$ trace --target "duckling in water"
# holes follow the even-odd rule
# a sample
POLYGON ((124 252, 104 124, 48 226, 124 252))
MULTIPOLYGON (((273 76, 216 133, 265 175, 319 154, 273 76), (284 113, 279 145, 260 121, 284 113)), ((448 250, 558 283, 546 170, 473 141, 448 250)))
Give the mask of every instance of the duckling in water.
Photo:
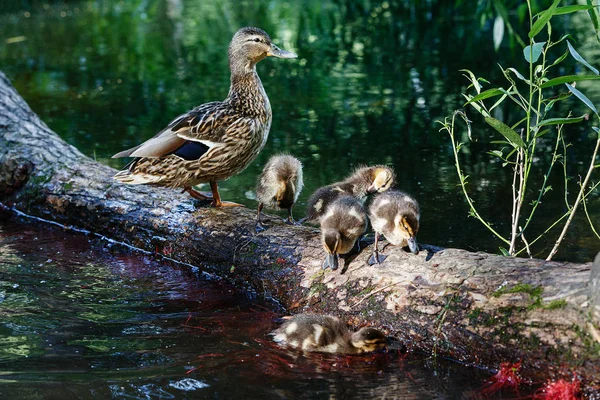
POLYGON ((338 318, 327 315, 305 314, 299 314, 289 318, 283 325, 271 333, 274 341, 282 345, 309 352, 325 352, 332 353, 353 354, 376 351, 385 347, 387 343, 387 338, 381 331, 369 327, 365 327, 353 333, 349 331, 347 326, 338 318))
POLYGON ((395 175, 393 170, 386 166, 361 167, 351 175, 342 181, 325 186, 317 190, 309 199, 307 203, 307 207, 306 218, 302 221, 313 222, 317 222, 325 213, 329 204, 341 196, 348 195, 353 196, 359 200, 363 200, 368 194, 381 193, 389 189, 395 183, 395 175))
POLYGON ((408 246, 412 253, 418 254, 418 245, 416 240, 416 236, 419 229, 420 209, 416 200, 411 196, 405 193, 393 190, 376 196, 369 208, 369 217, 375 233, 375 241, 373 253, 368 261, 369 265, 378 264, 384 261, 386 256, 380 255, 378 249, 379 235, 383 234, 388 241, 393 245, 408 246))
POLYGON ((367 228, 367 215, 362 205, 355 197, 346 195, 337 199, 327 207, 326 213, 320 219, 320 223, 323 247, 328 252, 323 264, 323 270, 329 267, 333 270, 338 269, 339 259, 339 255, 347 254, 354 248, 358 240, 365 232, 367 228))
POLYGON ((303 187, 303 180, 302 165, 300 161, 294 157, 289 155, 278 155, 271 158, 264 167, 263 171, 258 180, 256 190, 257 201, 259 201, 257 215, 256 231, 259 232, 266 229, 261 220, 261 213, 264 206, 274 209, 288 209, 288 214, 287 223, 294 224, 295 222, 292 215, 292 207, 296 202, 303 187))

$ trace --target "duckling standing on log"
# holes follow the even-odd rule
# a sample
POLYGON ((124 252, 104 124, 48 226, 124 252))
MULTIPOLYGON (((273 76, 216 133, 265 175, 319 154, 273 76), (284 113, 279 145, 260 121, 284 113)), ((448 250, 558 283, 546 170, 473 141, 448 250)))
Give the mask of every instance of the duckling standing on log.
POLYGON ((287 223, 294 224, 295 222, 292 215, 292 208, 303 188, 303 178, 302 165, 300 161, 294 157, 289 155, 278 155, 271 158, 267 163, 258 179, 256 190, 256 195, 259 202, 258 206, 257 215, 256 231, 259 232, 267 228, 261 223, 261 213, 264 206, 274 209, 288 209, 288 214, 287 223))
POLYGON ((362 201, 368 194, 381 193, 389 189, 395 183, 395 175, 392 168, 385 166, 360 167, 351 175, 342 181, 325 186, 317 190, 309 199, 307 203, 307 207, 306 216, 303 221, 312 222, 317 222, 324 215, 329 204, 341 196, 348 195, 352 196, 362 201))
POLYGON ((347 326, 340 319, 328 315, 306 314, 298 314, 287 319, 282 326, 271 333, 274 341, 282 345, 308 352, 325 352, 332 353, 353 354, 376 351, 385 347, 387 343, 387 338, 382 332, 374 328, 364 327, 353 333, 349 331, 347 326))
POLYGON ((269 101, 256 70, 256 63, 269 56, 284 58, 297 58, 296 54, 282 50, 273 44, 268 34, 259 28, 247 27, 236 32, 229 46, 229 64, 231 72, 231 83, 228 97, 223 101, 205 103, 176 118, 154 137, 135 147, 118 153, 112 157, 136 157, 127 167, 113 176, 117 181, 128 184, 152 184, 182 189, 196 199, 211 200, 214 207, 240 205, 221 201, 217 183, 242 171, 257 155, 265 145, 271 125, 272 113, 269 101), (210 182, 212 197, 192 189, 195 184, 210 182))
POLYGON ((375 233, 375 241, 373 253, 368 261, 369 265, 378 264, 384 261, 386 256, 380 255, 378 249, 379 235, 383 234, 388 241, 393 245, 408 246, 412 253, 418 254, 418 245, 416 240, 416 236, 419 229, 420 210, 419 205, 413 197, 403 192, 393 190, 382 194, 377 195, 369 207, 369 217, 375 233))
POLYGON ((367 215, 362 205, 355 197, 346 195, 337 199, 329 205, 325 213, 320 219, 321 234, 322 242, 327 254, 323 264, 323 270, 329 267, 333 270, 338 269, 339 259, 339 255, 347 254, 353 249, 362 235, 366 232, 367 226, 367 215))

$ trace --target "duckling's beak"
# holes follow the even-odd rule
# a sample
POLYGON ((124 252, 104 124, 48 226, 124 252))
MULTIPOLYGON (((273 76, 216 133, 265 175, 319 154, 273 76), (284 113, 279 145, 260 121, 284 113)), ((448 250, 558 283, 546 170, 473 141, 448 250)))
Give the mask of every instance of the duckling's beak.
POLYGON ((378 192, 377 188, 376 188, 373 183, 372 185, 370 185, 367 189, 367 193, 369 194, 373 194, 378 192))
POLYGON ((414 254, 418 254, 419 252, 418 243, 417 245, 416 237, 412 237, 407 241, 410 251, 414 254))
POLYGON ((271 56, 275 57, 282 58, 290 59, 297 58, 297 55, 295 53, 280 49, 280 48, 273 44, 272 43, 270 48, 267 52, 267 56, 271 56))

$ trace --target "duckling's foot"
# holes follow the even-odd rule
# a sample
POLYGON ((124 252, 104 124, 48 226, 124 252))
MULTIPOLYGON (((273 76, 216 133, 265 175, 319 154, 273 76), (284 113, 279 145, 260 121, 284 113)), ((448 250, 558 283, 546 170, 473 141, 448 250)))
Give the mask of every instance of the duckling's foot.
POLYGON ((328 268, 331 268, 333 272, 334 271, 338 269, 339 264, 339 260, 337 254, 328 254, 325 259, 323 264, 322 269, 325 270, 328 268))
POLYGON ((297 222, 294 220, 289 218, 286 218, 285 220, 284 218, 284 222, 288 225, 297 225, 297 222))
POLYGON ((261 223, 262 222, 257 222, 255 226, 255 229, 256 233, 260 233, 268 229, 269 227, 261 223))
POLYGON ((374 265, 383 263, 387 256, 383 255, 378 252, 373 252, 368 261, 368 265, 372 266, 374 265))
POLYGON ((302 225, 306 222, 308 218, 306 217, 303 218, 295 222, 296 225, 302 225))

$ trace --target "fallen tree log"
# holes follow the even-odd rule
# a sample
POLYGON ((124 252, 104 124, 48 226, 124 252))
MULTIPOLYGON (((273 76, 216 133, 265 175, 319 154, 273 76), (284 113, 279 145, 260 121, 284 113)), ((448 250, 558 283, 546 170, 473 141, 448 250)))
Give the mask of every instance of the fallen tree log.
POLYGON ((514 258, 425 245, 418 256, 397 248, 387 247, 388 259, 379 267, 367 266, 370 248, 352 260, 344 272, 320 271, 324 254, 317 230, 307 227, 289 226, 272 219, 270 229, 259 234, 254 233, 255 211, 244 208, 213 209, 173 190, 143 186, 125 186, 111 180, 115 170, 91 160, 63 141, 32 112, 4 75, 0 73, 0 200, 5 207, 67 225, 85 229, 142 249, 155 252, 179 261, 208 268, 234 281, 277 299, 291 312, 307 311, 339 315, 352 323, 378 326, 399 339, 410 349, 432 353, 491 368, 505 361, 522 361, 524 375, 537 379, 562 376, 570 380, 574 371, 581 376, 589 394, 597 393, 600 382, 600 306, 597 295, 600 266, 592 275, 592 264, 578 264, 514 258))

